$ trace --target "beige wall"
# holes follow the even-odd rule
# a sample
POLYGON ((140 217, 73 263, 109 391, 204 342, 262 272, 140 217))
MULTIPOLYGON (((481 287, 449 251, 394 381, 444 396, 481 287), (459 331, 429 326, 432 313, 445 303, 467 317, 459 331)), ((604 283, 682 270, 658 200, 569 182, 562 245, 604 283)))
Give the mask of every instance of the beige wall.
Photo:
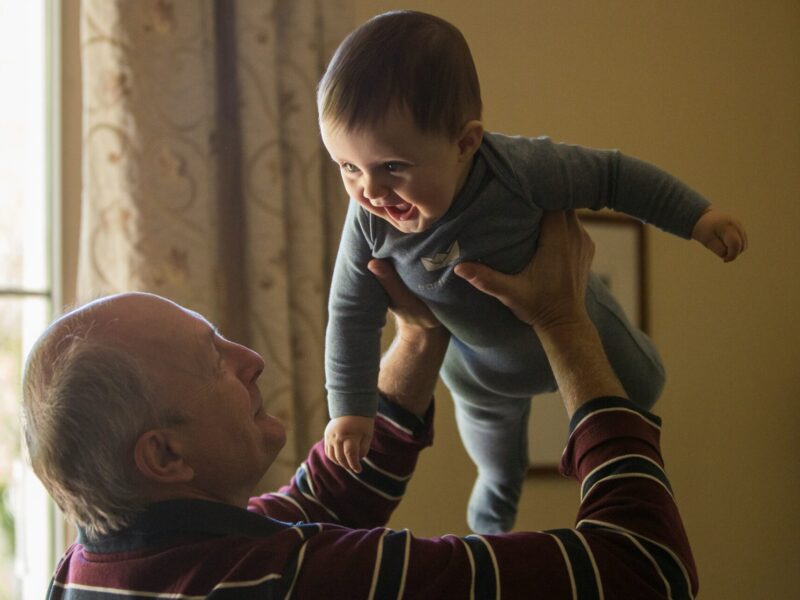
MULTIPOLYGON (((488 129, 530 135, 549 135, 559 140, 599 147, 615 147, 659 165, 691 184, 714 202, 738 215, 747 226, 752 248, 739 260, 726 266, 701 247, 654 230, 649 236, 652 332, 668 368, 669 382, 656 411, 665 419, 664 453, 700 569, 702 598, 794 598, 800 546, 797 507, 800 502, 800 369, 794 364, 800 356, 800 63, 800 5, 795 0, 758 2, 691 0, 652 1, 630 0, 568 2, 521 0, 490 2, 431 0, 404 4, 449 19, 462 29, 472 48, 482 82, 488 129)), ((463 513, 473 476, 454 427, 451 407, 442 391, 437 422, 437 446, 425 455, 410 493, 392 524, 424 534, 464 531, 463 513)), ((569 481, 534 479, 526 487, 519 528, 559 527, 572 523, 578 488, 569 481)), ((358 22, 399 5, 390 1, 356 0, 358 22)))
MULTIPOLYGON (((654 231, 649 237, 652 331, 669 371, 669 382, 657 410, 665 419, 664 452, 699 565, 703 599, 792 598, 800 548, 797 507, 800 496, 800 370, 794 363, 800 355, 800 235, 795 231, 800 220, 800 5, 794 0, 741 3, 727 0, 501 1, 428 0, 404 5, 433 12, 458 24, 470 42, 482 81, 487 126, 493 130, 531 135, 551 135, 554 139, 600 147, 614 147, 651 161, 677 175, 745 221, 752 247, 739 261, 725 266, 697 245, 654 231)), ((425 454, 408 496, 391 524, 424 535, 465 531, 463 512, 474 474, 457 437, 450 404, 443 389, 438 407, 436 447, 425 454)), ((76 0, 65 0, 64 229, 66 299, 70 300, 75 268, 79 191, 79 125, 76 0)), ((526 487, 519 528, 560 527, 572 523, 578 490, 571 481, 535 478, 526 487)), ((377 0, 355 0, 358 21, 398 5, 377 0)))

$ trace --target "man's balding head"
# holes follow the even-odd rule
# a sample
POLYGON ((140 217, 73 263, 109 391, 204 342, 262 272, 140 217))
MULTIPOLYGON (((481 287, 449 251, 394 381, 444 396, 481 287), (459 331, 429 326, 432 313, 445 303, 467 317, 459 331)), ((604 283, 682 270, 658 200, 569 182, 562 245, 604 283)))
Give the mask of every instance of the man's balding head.
POLYGON ((264 363, 255 352, 222 338, 205 318, 153 293, 125 293, 96 300, 61 317, 43 333, 28 357, 23 383, 24 431, 32 466, 61 509, 90 535, 124 528, 150 502, 176 497, 191 496, 241 504, 285 442, 283 427, 263 411, 256 382, 264 363))

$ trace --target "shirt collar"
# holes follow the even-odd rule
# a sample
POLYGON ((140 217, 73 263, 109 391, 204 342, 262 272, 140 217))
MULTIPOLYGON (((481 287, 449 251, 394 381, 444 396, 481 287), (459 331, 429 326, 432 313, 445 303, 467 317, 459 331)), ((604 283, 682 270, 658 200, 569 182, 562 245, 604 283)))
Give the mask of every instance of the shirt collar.
POLYGON ((99 553, 125 552, 160 545, 166 545, 175 540, 190 537, 233 536, 254 538, 270 536, 292 525, 238 507, 219 502, 195 499, 177 499, 152 504, 134 519, 130 526, 118 531, 94 537, 88 537, 83 529, 79 527, 78 540, 87 551, 99 553))

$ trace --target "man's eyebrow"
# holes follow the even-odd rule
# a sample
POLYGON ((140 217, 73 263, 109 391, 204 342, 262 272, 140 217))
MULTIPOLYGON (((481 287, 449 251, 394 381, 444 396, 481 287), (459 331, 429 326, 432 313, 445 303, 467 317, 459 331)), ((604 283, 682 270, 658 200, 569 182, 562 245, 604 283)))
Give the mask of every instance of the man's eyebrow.
POLYGON ((209 337, 213 339, 215 336, 220 335, 220 328, 200 313, 191 309, 187 309, 193 316, 201 321, 207 325, 209 332, 209 337))

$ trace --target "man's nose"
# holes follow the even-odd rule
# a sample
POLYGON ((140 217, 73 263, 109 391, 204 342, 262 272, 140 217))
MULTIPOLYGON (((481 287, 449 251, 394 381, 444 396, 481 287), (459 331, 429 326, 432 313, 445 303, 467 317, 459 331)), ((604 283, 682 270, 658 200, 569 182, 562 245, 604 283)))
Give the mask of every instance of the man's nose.
POLYGON ((231 342, 230 347, 226 349, 230 354, 230 359, 234 362, 236 371, 241 379, 248 382, 255 381, 264 369, 265 365, 264 361, 260 354, 246 346, 237 343, 231 342))

